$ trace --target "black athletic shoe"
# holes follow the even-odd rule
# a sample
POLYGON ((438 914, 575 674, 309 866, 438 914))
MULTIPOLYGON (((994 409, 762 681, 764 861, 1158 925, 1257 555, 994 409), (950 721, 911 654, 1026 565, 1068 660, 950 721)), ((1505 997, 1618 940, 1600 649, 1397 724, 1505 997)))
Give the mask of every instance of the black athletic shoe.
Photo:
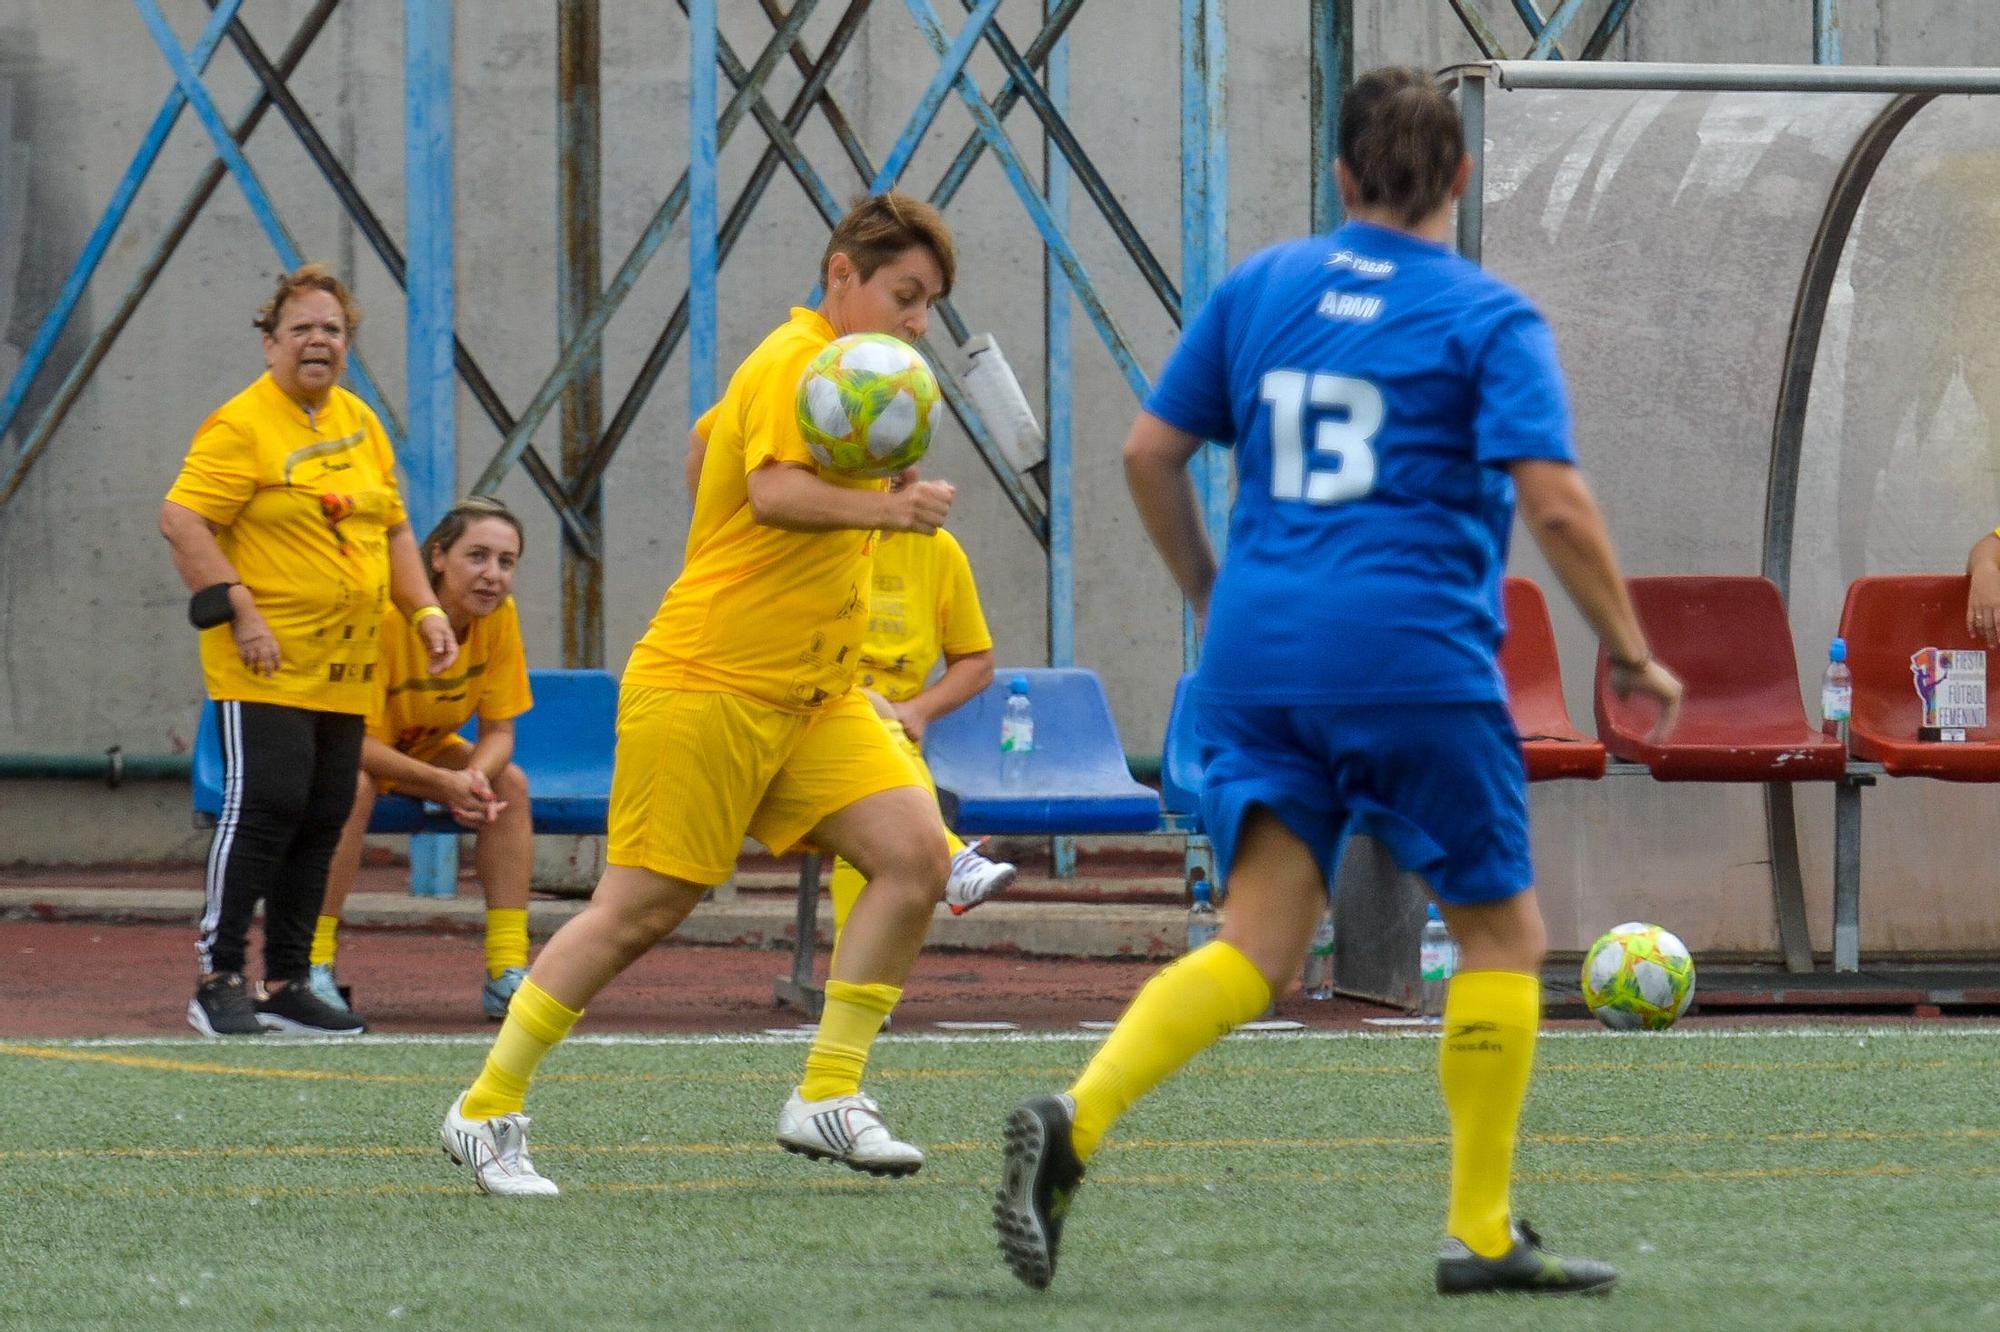
POLYGON ((1000 1248, 1015 1276, 1036 1290, 1047 1288, 1053 1278, 1065 1217, 1086 1170, 1074 1151, 1072 1136, 1074 1103, 1069 1096, 1043 1094, 1025 1100, 1012 1112, 1005 1126, 1003 1178, 993 1207, 1000 1248))
POLYGON ((201 982, 188 1006, 187 1017, 194 1029, 205 1036, 260 1035, 266 1030, 258 1018, 256 1007, 241 973, 224 972, 201 982))
POLYGON ((357 1035, 366 1031, 366 1023, 352 1011, 333 1008, 315 994, 305 979, 286 984, 257 1003, 257 1015, 266 1029, 287 1033, 309 1035, 357 1035))
POLYGON ((1609 1292, 1618 1277, 1614 1268, 1600 1261, 1559 1256, 1545 1249, 1538 1234, 1524 1222, 1516 1221, 1513 1226, 1515 1242, 1511 1250, 1497 1259, 1479 1257, 1457 1239, 1448 1238, 1441 1249, 1436 1270, 1436 1290, 1444 1295, 1505 1291, 1545 1294, 1595 1294, 1609 1292))

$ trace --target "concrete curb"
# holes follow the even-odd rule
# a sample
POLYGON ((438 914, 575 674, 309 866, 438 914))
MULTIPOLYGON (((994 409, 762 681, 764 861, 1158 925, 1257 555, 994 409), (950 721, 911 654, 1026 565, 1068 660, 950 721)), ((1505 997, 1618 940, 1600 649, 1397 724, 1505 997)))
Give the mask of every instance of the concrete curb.
MULTIPOLYGON (((1025 902, 997 900, 959 917, 939 906, 928 941, 933 947, 1054 957, 1163 959, 1177 956, 1185 947, 1185 915, 1180 909, 1163 905, 1025 902)), ((0 919, 168 923, 193 927, 203 899, 189 890, 50 886, 0 887, 0 919)), ((741 895, 705 900, 672 937, 688 943, 790 948, 794 936, 795 902, 785 895, 741 895)), ((349 926, 471 933, 482 927, 484 905, 477 897, 421 898, 405 894, 362 892, 350 896, 344 918, 349 926)), ((581 900, 534 900, 529 907, 530 934, 543 939, 584 907, 581 900)), ((832 911, 821 902, 818 936, 822 944, 830 942, 832 911)))

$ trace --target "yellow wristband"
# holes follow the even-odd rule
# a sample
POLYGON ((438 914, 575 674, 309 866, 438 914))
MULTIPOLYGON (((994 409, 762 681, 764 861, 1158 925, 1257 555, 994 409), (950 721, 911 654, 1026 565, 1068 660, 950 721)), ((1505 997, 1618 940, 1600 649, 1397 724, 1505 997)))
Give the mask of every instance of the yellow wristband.
POLYGON ((428 605, 418 609, 411 617, 412 625, 419 624, 428 617, 433 616, 444 617, 446 613, 437 605, 428 605))

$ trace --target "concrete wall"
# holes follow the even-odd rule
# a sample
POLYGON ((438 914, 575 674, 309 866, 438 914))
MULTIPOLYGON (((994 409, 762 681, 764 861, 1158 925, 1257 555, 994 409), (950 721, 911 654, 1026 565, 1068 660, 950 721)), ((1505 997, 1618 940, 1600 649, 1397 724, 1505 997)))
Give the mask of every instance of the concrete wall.
MULTIPOLYGON (((157 505, 200 418, 261 368, 250 320, 278 265, 240 195, 226 182, 18 495, 0 517, 0 750, 177 750, 191 743, 200 683, 179 587, 154 528, 157 505)), ((168 86, 165 69, 135 14, 121 5, 13 0, 0 18, 0 379, 11 373, 168 86)), ((555 33, 548 6, 526 0, 482 0, 457 27, 459 331, 513 409, 526 402, 555 356, 555 33)), ((1076 319, 1078 657, 1104 674, 1130 750, 1156 750, 1179 653, 1179 608, 1125 497, 1115 454, 1135 403, 1087 320, 1076 319)), ((1178 276, 1178 27, 1168 0, 1091 0, 1072 30, 1072 123, 1168 269, 1178 276)), ((1248 0, 1229 6, 1230 254, 1237 258, 1308 225, 1307 0, 1248 0)), ((686 32, 673 7, 606 0, 603 83, 606 274, 620 261, 686 161, 686 32)), ((679 476, 688 412, 684 351, 654 393, 608 478, 606 658, 618 665, 678 567, 689 505, 679 476)), ((398 0, 346 0, 292 85, 395 234, 402 228, 401 10, 398 0)), ((975 330, 994 330, 1038 397, 1040 246, 1001 174, 988 159, 950 210, 964 253, 957 303, 975 330)), ((358 346, 394 403, 403 403, 402 298, 275 115, 249 150, 303 248, 348 273, 368 314, 358 346)), ((962 485, 953 525, 972 554, 1003 661, 1038 662, 1046 651, 1043 560, 998 487, 954 427, 935 449, 930 470, 962 485)), ((1652 843, 1605 830, 1677 826, 1674 797, 1625 782, 1599 792, 1538 795, 1547 886, 1580 935, 1632 885, 1617 869, 1652 843)), ((1807 62, 1812 56, 1808 5, 1717 0, 1640 0, 1615 51, 1629 60, 1807 62)), ((723 277, 724 373, 811 284, 825 228, 782 172, 723 277)), ((1849 63, 2000 64, 2000 32, 1983 0, 1847 0, 1842 34, 1849 63)), ((936 63, 899 4, 877 4, 832 86, 872 153, 884 154, 936 63)), ((191 118, 183 119, 83 305, 58 359, 65 364, 108 309, 210 155, 191 118)), ((1725 864, 1667 859, 1644 887, 1732 904, 1689 940, 1754 950, 1770 944, 1756 827, 1738 819, 1725 864)), ((1589 432, 1583 443, 1635 568, 1679 569, 1685 505, 1589 432)), ((1358 67, 1394 60, 1433 66, 1477 56, 1444 0, 1358 0, 1358 67)), ((1074 212, 1079 249, 1145 366, 1158 368, 1174 330, 1079 191, 1074 212)), ((618 402, 686 279, 685 228, 677 229, 611 327, 605 350, 607 411, 618 402)), ((518 476, 503 491, 529 520, 531 542, 518 589, 534 664, 561 664, 556 524, 518 476)), ((1558 270, 1507 249, 1497 204, 1493 267, 1572 313, 1595 288, 1589 246, 1613 239, 1572 227, 1570 261, 1558 270)), ((51 826, 19 788, 0 784, 0 861, 89 858, 108 849, 51 826)), ((1593 356, 1589 323, 1557 319, 1581 402, 1625 370, 1593 356)), ((971 125, 951 102, 905 181, 927 193, 971 125)), ((460 475, 476 476, 498 438, 465 393, 459 395, 460 475)), ((838 196, 861 185, 822 121, 801 138, 838 196)), ((249 101, 252 82, 226 44, 208 80, 227 117, 249 101)), ((754 4, 723 4, 726 34, 747 64, 770 30, 754 4)), ((253 29, 274 54, 308 6, 273 0, 255 6, 253 29)), ((726 199, 747 175, 764 140, 748 121, 721 156, 726 199)), ((118 840, 119 856, 184 854, 185 836, 167 827, 118 840)), ((1514 50, 1526 45, 1509 3, 1485 0, 1490 24, 1514 50)), ((1002 23, 1025 46, 1040 5, 1009 0, 1002 23)), ((170 0, 166 12, 189 41, 207 11, 197 0, 170 0)), ((1870 937, 1909 941, 1911 927, 1870 914, 1870 937)), ((971 68, 989 93, 1001 83, 997 63, 983 49, 971 68)), ((828 3, 808 27, 815 48, 842 6, 828 3)), ((1740 375, 1774 384, 1776 352, 1740 375)), ((1033 145, 1026 112, 1015 113, 1015 142, 1033 145)), ((560 445, 553 420, 537 440, 552 458, 560 445)), ((778 105, 797 82, 788 71, 775 80, 778 105)), ((1962 548, 1972 534, 1949 532, 1939 549, 1962 548)), ((2000 946, 1999 916, 1977 930, 2000 946)), ((94 808, 80 785, 61 798, 94 808)))

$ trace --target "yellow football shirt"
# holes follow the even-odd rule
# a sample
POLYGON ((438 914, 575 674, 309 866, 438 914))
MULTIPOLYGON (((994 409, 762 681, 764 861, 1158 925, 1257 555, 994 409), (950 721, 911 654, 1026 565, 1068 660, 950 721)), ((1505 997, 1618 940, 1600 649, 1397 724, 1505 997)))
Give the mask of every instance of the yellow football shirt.
POLYGON ((659 688, 734 693, 782 710, 807 714, 852 687, 867 616, 869 554, 875 538, 874 531, 791 532, 757 523, 748 502, 748 476, 766 463, 812 466, 826 482, 849 488, 882 489, 885 481, 849 478, 818 468, 796 424, 796 392, 808 364, 835 337, 831 325, 815 311, 794 307, 789 321, 770 334, 737 369, 723 398, 697 425, 707 443, 683 567, 627 664, 624 680, 659 688))
POLYGON ((475 714, 484 721, 505 721, 531 710, 532 700, 516 603, 510 596, 489 616, 475 618, 452 666, 442 676, 429 676, 423 642, 402 614, 392 606, 384 620, 374 706, 368 719, 368 736, 415 758, 428 759, 475 714))
POLYGON ((861 651, 860 683, 892 701, 901 701, 921 692, 941 654, 960 655, 990 650, 992 643, 969 562, 961 546, 949 532, 941 529, 931 536, 913 533, 883 533, 873 556, 872 595, 867 630, 861 651))
POLYGON ((360 399, 336 385, 318 413, 308 413, 265 374, 202 423, 167 498, 219 526, 218 541, 277 638, 282 664, 274 677, 257 676, 242 664, 227 624, 200 633, 204 681, 209 697, 366 715, 371 708, 379 628, 390 590, 386 532, 407 519, 396 484, 394 454, 377 418, 360 399))

